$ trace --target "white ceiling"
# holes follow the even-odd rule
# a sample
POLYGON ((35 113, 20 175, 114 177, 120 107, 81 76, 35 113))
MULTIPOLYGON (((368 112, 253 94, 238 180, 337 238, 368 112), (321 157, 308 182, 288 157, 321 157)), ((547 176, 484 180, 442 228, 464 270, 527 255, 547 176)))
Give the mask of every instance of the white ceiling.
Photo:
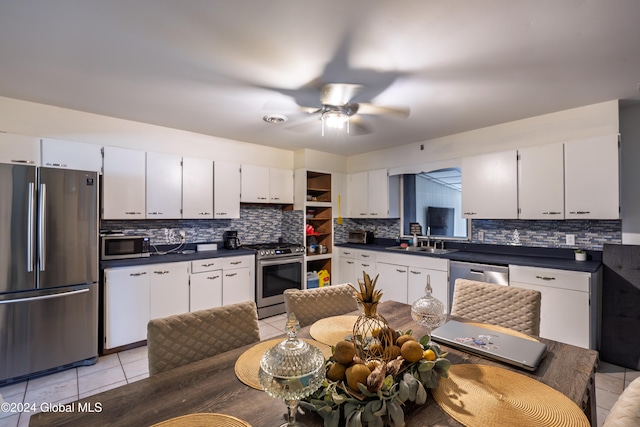
POLYGON ((268 0, 113 0, 109 1, 83 0, 0 0, 0 96, 26 100, 292 150, 307 148, 346 155, 376 150, 609 100, 637 97, 640 80, 640 2, 636 0, 268 0), (390 116, 361 116, 372 132, 365 135, 320 135, 320 119, 300 111, 297 103, 319 107, 321 83, 360 83, 367 87, 356 100, 387 106, 410 107, 409 118, 390 116), (283 113, 290 119, 284 124, 266 124, 261 118, 268 113, 283 113))

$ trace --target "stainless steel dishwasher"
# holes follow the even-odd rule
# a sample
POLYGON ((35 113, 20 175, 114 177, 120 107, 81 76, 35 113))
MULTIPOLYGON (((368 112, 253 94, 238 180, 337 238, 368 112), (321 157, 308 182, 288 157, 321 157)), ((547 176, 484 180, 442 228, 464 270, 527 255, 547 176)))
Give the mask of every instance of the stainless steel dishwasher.
POLYGON ((509 270, 508 266, 493 265, 467 262, 451 261, 449 267, 450 286, 449 313, 452 305, 455 282, 459 278, 485 282, 508 286, 509 284, 509 270))

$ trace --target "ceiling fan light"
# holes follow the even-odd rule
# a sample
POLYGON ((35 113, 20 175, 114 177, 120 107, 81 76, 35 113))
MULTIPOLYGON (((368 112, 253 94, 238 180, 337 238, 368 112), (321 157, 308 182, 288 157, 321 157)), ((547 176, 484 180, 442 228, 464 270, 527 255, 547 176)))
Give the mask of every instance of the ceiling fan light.
POLYGON ((322 121, 327 127, 335 129, 341 129, 347 124, 348 126, 349 119, 349 115, 345 113, 337 111, 329 111, 322 114, 322 121))

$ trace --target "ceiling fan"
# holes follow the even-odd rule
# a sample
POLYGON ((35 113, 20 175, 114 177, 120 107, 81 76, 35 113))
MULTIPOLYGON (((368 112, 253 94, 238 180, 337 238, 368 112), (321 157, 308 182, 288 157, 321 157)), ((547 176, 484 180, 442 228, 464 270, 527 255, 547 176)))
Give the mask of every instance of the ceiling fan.
POLYGON ((363 115, 391 115, 406 118, 409 114, 409 107, 396 107, 380 106, 367 102, 357 102, 358 94, 365 90, 365 85, 346 83, 328 83, 322 85, 319 89, 320 106, 300 106, 299 110, 310 115, 319 115, 314 117, 312 122, 304 122, 290 126, 289 129, 296 130, 307 130, 311 126, 316 126, 318 117, 322 123, 321 128, 323 137, 325 132, 325 127, 333 129, 346 129, 347 133, 359 135, 371 133, 372 129, 364 120, 363 115))

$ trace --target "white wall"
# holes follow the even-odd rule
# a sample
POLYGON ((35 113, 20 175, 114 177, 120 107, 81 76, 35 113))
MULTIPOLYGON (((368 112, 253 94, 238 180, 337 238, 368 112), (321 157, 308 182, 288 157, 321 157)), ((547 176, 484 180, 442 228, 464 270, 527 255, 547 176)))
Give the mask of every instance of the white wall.
POLYGON ((640 170, 639 166, 640 162, 640 104, 622 106, 620 110, 621 156, 620 188, 621 194, 622 238, 622 244, 640 244, 640 170))
POLYGON ((616 100, 511 122, 389 149, 348 157, 348 171, 353 172, 383 168, 408 168, 414 164, 420 170, 420 165, 436 162, 441 162, 466 156, 506 150, 515 148, 539 145, 594 136, 617 134, 619 130, 618 117, 618 101, 616 100), (425 150, 420 150, 422 144, 425 150))
POLYGON ((218 160, 231 160, 247 164, 293 169, 293 151, 278 149, 153 125, 24 101, 4 97, 0 97, 0 131, 17 134, 51 138, 109 146, 113 146, 182 155, 186 157, 203 157, 218 160))

